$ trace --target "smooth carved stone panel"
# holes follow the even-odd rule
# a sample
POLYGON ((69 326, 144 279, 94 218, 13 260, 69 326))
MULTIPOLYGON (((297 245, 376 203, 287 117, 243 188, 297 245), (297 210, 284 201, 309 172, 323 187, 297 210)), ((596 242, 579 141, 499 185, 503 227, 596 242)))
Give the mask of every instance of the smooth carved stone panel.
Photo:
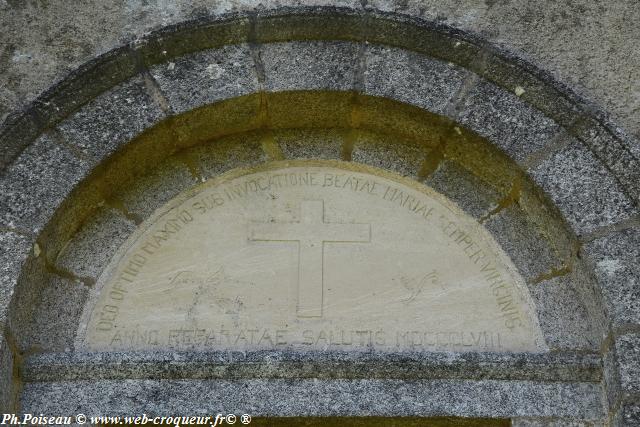
POLYGON ((418 183, 377 169, 334 161, 273 162, 254 169, 235 170, 185 192, 157 211, 123 246, 102 275, 83 316, 77 339, 78 346, 91 350, 156 349, 313 349, 401 351, 410 350, 499 351, 546 351, 530 297, 514 265, 484 228, 445 197, 418 183))

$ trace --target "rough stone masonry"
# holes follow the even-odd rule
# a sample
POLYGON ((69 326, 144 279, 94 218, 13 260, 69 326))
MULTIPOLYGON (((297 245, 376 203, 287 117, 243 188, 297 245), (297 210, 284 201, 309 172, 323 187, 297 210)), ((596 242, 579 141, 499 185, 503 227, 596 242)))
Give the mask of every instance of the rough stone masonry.
POLYGON ((638 9, 630 3, 422 2, 355 1, 118 3, 0 2, 0 147, 0 407, 3 413, 78 416, 251 414, 256 417, 426 417, 455 417, 460 425, 571 426, 640 426, 640 150, 638 120, 638 9))

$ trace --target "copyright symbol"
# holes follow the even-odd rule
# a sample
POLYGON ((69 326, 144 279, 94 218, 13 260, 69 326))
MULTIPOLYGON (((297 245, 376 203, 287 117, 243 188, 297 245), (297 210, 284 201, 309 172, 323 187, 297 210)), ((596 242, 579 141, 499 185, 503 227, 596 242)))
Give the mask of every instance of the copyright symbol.
POLYGON ((228 414, 226 418, 227 423, 230 424, 235 424, 236 420, 236 416, 233 414, 228 414))
POLYGON ((76 417, 76 422, 79 424, 85 424, 87 420, 86 416, 83 414, 78 414, 76 417))

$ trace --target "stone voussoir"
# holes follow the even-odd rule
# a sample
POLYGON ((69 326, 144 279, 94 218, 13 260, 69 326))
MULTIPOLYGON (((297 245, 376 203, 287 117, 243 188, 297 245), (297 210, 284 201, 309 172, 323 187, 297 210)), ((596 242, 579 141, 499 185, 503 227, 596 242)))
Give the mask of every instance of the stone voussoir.
POLYGON ((58 207, 74 188, 88 173, 90 165, 85 161, 81 159, 64 146, 57 142, 52 134, 43 134, 17 158, 15 162, 0 177, 0 224, 8 228, 14 228, 31 232, 37 234, 42 230, 51 218, 58 207))
POLYGON ((640 404, 636 403, 637 404, 624 404, 619 408, 614 417, 612 427, 635 427, 640 425, 640 404))
POLYGON ((606 427, 603 421, 578 421, 566 418, 549 418, 545 419, 533 418, 516 418, 512 420, 511 427, 606 427))
POLYGON ((405 144, 398 144, 396 139, 381 135, 370 134, 372 135, 361 134, 355 139, 351 156, 351 161, 357 162, 384 169, 391 170, 403 176, 409 177, 413 179, 418 179, 418 175, 420 168, 426 157, 426 150, 420 146, 405 144))
POLYGON ((530 171, 530 176, 549 196, 560 210, 578 236, 585 235, 601 227, 612 225, 638 213, 637 209, 620 186, 615 178, 593 154, 590 150, 583 146, 579 141, 573 140, 570 144, 557 151, 530 171))
MULTIPOLYGON (((215 16, 178 25, 152 33, 142 41, 133 44, 133 48, 140 51, 142 56, 150 60, 149 64, 161 62, 194 50, 213 47, 226 43, 237 43, 246 41, 249 31, 249 15, 241 13, 235 13, 219 16, 215 16), (190 43, 178 42, 182 39, 190 40, 190 43)), ((320 7, 283 8, 274 10, 266 10, 258 13, 257 22, 260 28, 260 22, 271 19, 281 23, 288 21, 313 16, 318 20, 339 20, 347 16, 358 21, 363 13, 373 22, 385 21, 387 31, 380 34, 370 30, 371 34, 383 39, 393 34, 385 34, 391 31, 402 32, 403 26, 424 27, 428 30, 425 39, 433 39, 434 34, 450 38, 454 35, 459 39, 455 46, 461 44, 472 46, 479 43, 476 37, 455 30, 441 23, 434 24, 422 19, 390 13, 383 13, 370 10, 364 12, 352 9, 355 4, 344 4, 348 8, 320 7)), ((110 52, 102 57, 93 65, 98 75, 108 76, 114 84, 131 76, 132 70, 131 59, 125 59, 131 55, 130 49, 123 49, 114 53, 110 52), (107 72, 112 68, 118 72, 107 72)), ((286 34, 287 39, 296 38, 312 38, 321 34, 325 38, 342 38, 359 39, 362 29, 345 33, 344 26, 323 25, 313 29, 309 26, 298 23, 298 31, 274 31, 281 34, 280 39, 286 34)), ((558 86, 549 76, 543 75, 536 77, 541 87, 558 86)), ((416 37, 395 37, 396 44, 402 46, 416 37)), ((70 112, 79 105, 72 105, 68 108, 60 102, 55 108, 70 112)), ((267 40, 279 37, 263 29, 263 37, 267 40)), ((66 80, 54 89, 62 92, 70 84, 66 80)), ((476 45, 464 58, 477 56, 478 49, 476 45)), ((495 54, 509 62, 507 53, 496 50, 495 54)), ((456 49, 443 49, 445 53, 456 49)), ((560 92, 569 91, 562 86, 560 92)), ((434 46, 441 45, 432 41, 434 46)), ((510 70, 509 75, 515 74, 510 70)), ((545 74, 538 70, 538 74, 545 74)), ((514 89, 507 85, 509 90, 514 89)), ((411 48, 415 46, 404 46, 411 48)))
POLYGON ((22 149, 29 146, 45 128, 52 126, 104 91, 108 90, 117 84, 132 77, 137 71, 132 52, 129 46, 123 46, 114 49, 81 66, 69 74, 65 79, 42 94, 27 108, 2 124, 0 135, 0 146, 4 147, 0 160, 0 168, 9 165, 19 154, 22 149))
POLYGON ((606 397, 609 407, 612 408, 616 406, 620 399, 621 391, 620 376, 616 353, 614 345, 611 345, 604 354, 602 359, 603 369, 603 381, 606 392, 605 398, 606 397))
POLYGON ((619 370, 620 388, 624 399, 637 398, 640 394, 640 334, 629 333, 624 335, 617 336, 615 339, 615 344, 616 357, 619 370))
POLYGON ((517 267, 525 280, 529 282, 536 280, 543 275, 561 267, 563 260, 557 256, 550 241, 545 238, 535 225, 517 205, 512 205, 489 216, 484 223, 486 227, 517 267))
POLYGON ((552 351, 575 350, 598 351, 600 347, 600 339, 587 310, 581 303, 581 299, 576 288, 582 285, 580 279, 571 275, 564 275, 532 285, 530 291, 537 311, 539 322, 548 345, 552 351))
POLYGON ((40 123, 33 107, 24 111, 8 117, 0 128, 0 147, 3 148, 0 154, 0 169, 7 168, 19 155, 28 146, 41 134, 43 127, 40 123))
POLYGON ((136 183, 118 195, 118 199, 122 202, 127 214, 138 222, 147 218, 156 210, 182 191, 196 184, 197 179, 190 171, 187 166, 170 158, 162 164, 158 169, 149 174, 138 179, 136 183))
POLYGON ((139 61, 148 68, 163 62, 198 51, 221 48, 226 45, 246 43, 249 39, 251 29, 250 14, 243 12, 229 12, 181 22, 170 26, 166 26, 152 32, 139 40, 135 40, 131 45, 139 61))
POLYGON ((303 90, 353 90, 355 82, 357 69, 359 45, 355 43, 336 41, 296 41, 296 42, 264 44, 260 46, 260 56, 264 72, 264 89, 268 91, 303 90))
POLYGON ((99 163, 144 130, 162 120, 165 116, 161 108, 148 92, 143 76, 137 76, 100 95, 58 125, 58 129, 67 142, 77 147, 89 158, 93 165, 99 163))
POLYGON ((80 317, 88 295, 88 287, 80 281, 68 279, 53 275, 47 275, 47 280, 38 296, 37 305, 33 310, 34 314, 32 319, 28 326, 21 328, 19 340, 22 348, 34 351, 68 352, 73 350, 75 337, 80 317))
POLYGON ((600 284, 609 315, 609 319, 614 329, 628 325, 640 325, 640 284, 638 280, 640 273, 640 265, 638 261, 640 257, 640 228, 632 228, 627 230, 617 231, 589 242, 582 247, 582 253, 591 265, 600 284))
POLYGON ((229 45, 220 48, 189 54, 152 67, 150 72, 166 97, 173 112, 178 114, 208 104, 223 100, 256 92, 258 88, 258 81, 248 43, 247 44, 229 45))
POLYGON ((483 54, 482 41, 472 34, 461 31, 441 22, 426 20, 405 14, 393 13, 370 9, 366 13, 365 36, 367 41, 374 43, 381 43, 396 46, 421 53, 446 62, 451 62, 466 68, 474 69, 483 54))
POLYGON ((472 74, 463 68, 415 53, 397 48, 378 45, 367 45, 365 52, 366 68, 364 72, 364 90, 367 95, 380 96, 411 104, 416 106, 441 115, 445 114, 448 105, 472 74))
POLYGON ((0 253, 0 326, 3 326, 7 320, 9 305, 18 282, 22 268, 28 257, 32 252, 36 239, 12 232, 0 232, 0 247, 2 250, 0 253))
POLYGON ((461 209, 472 216, 476 219, 480 219, 488 215, 498 204, 502 197, 498 192, 479 178, 452 161, 444 160, 434 172, 425 179, 424 183, 455 202, 461 209))
POLYGON ((289 130, 282 130, 274 134, 274 138, 286 159, 340 159, 345 137, 345 132, 339 130, 311 129, 293 129, 289 130))
POLYGON ((638 184, 640 181, 640 152, 634 154, 632 150, 640 151, 640 144, 634 144, 629 140, 626 141, 621 139, 603 125, 591 118, 587 118, 577 123, 571 130, 585 145, 591 149, 594 153, 612 172, 620 182, 627 194, 635 201, 636 205, 640 202, 640 187, 638 184))
POLYGON ((477 73, 487 80, 504 89, 509 93, 516 94, 523 102, 540 111, 555 122, 564 127, 572 126, 585 109, 585 101, 579 97, 568 87, 557 81, 547 72, 536 68, 520 59, 511 52, 505 51, 494 46, 484 46, 483 55, 475 66, 477 73))
POLYGON ((135 224, 118 211, 108 207, 101 207, 92 217, 74 236, 57 257, 56 264, 60 269, 71 272, 79 278, 96 280, 120 246, 135 229, 135 224))
POLYGON ((329 4, 324 6, 321 4, 298 7, 265 8, 256 12, 254 24, 255 24, 253 37, 257 43, 284 42, 294 40, 338 40, 361 41, 363 37, 363 26, 364 22, 360 3, 355 3, 356 7, 352 7, 348 4, 329 4))
POLYGON ((617 408, 623 406, 627 403, 637 401, 640 394, 640 334, 634 333, 628 333, 613 337, 613 343, 604 356, 603 361, 603 375, 606 388, 606 395, 608 402, 609 408, 617 408))
POLYGON ((237 167, 242 167, 253 166, 267 161, 267 155, 260 145, 260 135, 253 134, 249 135, 236 135, 210 143, 201 145, 190 151, 189 155, 198 166, 203 179, 208 179, 221 174, 237 167))
POLYGON ((454 119, 465 126, 490 140, 516 162, 522 163, 530 153, 538 151, 551 144, 554 138, 560 131, 558 124, 524 102, 516 95, 485 81, 480 81, 470 89, 462 101, 456 106, 458 110, 454 119))

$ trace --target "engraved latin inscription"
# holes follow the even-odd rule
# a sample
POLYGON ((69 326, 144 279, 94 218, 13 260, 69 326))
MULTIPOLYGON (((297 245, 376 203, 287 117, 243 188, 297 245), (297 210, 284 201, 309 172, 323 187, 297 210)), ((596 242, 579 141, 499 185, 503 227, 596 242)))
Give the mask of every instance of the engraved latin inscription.
POLYGON ((261 349, 375 351, 545 351, 546 347, 527 287, 513 264, 486 229, 445 197, 413 181, 369 167, 326 161, 272 162, 254 169, 232 171, 186 191, 162 207, 125 242, 99 278, 86 305, 76 340, 77 348, 100 351, 164 349, 169 350, 257 350, 261 349))
POLYGON ((258 241, 274 241, 297 242, 298 250, 298 280, 297 287, 298 291, 297 314, 301 317, 321 317, 323 301, 323 280, 325 242, 340 243, 359 243, 369 242, 371 238, 370 224, 353 224, 327 223, 324 219, 324 202, 320 200, 302 200, 300 214, 301 221, 294 223, 269 223, 252 226, 251 239, 258 241))

